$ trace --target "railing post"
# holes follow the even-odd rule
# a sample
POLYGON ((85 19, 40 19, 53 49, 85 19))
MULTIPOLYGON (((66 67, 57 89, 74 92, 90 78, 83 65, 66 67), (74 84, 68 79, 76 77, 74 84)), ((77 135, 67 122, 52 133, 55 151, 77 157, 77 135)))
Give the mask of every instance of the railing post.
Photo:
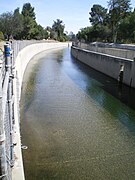
POLYGON ((11 168, 14 164, 14 160, 13 147, 14 149, 13 140, 13 102, 14 104, 13 99, 13 78, 11 75, 9 78, 8 93, 8 107, 9 119, 10 133, 10 150, 11 148, 10 157, 10 162, 11 168))
POLYGON ((11 48, 9 43, 6 43, 4 46, 5 62, 6 71, 9 71, 9 75, 11 72, 11 63, 12 65, 11 60, 11 56, 10 51, 11 53, 11 48))

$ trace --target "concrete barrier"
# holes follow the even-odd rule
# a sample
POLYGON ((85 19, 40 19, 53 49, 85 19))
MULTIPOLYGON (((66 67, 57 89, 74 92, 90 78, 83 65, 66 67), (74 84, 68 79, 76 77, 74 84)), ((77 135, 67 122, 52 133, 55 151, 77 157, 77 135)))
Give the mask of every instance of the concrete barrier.
POLYGON ((109 55, 92 51, 86 50, 72 46, 71 49, 71 54, 77 59, 95 69, 117 80, 121 79, 121 74, 122 76, 122 82, 127 85, 135 88, 135 62, 132 60, 119 57, 109 55))
POLYGON ((27 46, 20 51, 19 52, 15 60, 15 64, 14 75, 15 76, 13 84, 14 98, 14 110, 15 126, 15 130, 14 141, 17 145, 14 147, 15 159, 15 164, 12 171, 12 179, 15 180, 23 180, 25 179, 24 174, 22 159, 21 147, 20 130, 19 108, 19 104, 21 93, 21 89, 23 77, 25 70, 30 60, 36 55, 44 51, 56 49, 61 49, 67 47, 68 47, 68 43, 39 43, 35 44, 32 44, 27 46))
POLYGON ((81 43, 76 44, 77 47, 82 49, 86 49, 87 50, 101 53, 106 54, 107 54, 118 57, 125 58, 129 59, 134 60, 135 56, 135 45, 118 44, 108 43, 97 43, 99 42, 92 43, 86 44, 88 43, 83 43, 79 42, 81 43))

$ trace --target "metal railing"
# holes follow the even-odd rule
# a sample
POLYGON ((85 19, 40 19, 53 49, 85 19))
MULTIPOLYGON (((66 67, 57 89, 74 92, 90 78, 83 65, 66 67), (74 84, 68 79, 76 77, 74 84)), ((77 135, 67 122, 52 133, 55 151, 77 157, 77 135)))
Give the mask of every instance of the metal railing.
MULTIPOLYGON (((25 47, 31 44, 38 43, 47 43, 52 41, 13 41, 12 43, 6 44, 5 43, 4 53, 0 53, 0 179, 7 180, 11 180, 12 178, 11 171, 12 173, 12 167, 14 166, 15 158, 14 151, 14 147, 15 143, 13 141, 13 136, 15 132, 14 129, 14 122, 15 124, 14 115, 14 93, 15 93, 19 92, 19 89, 15 92, 14 91, 13 85, 14 71, 15 60, 20 50, 21 50, 25 47), (14 49, 13 51, 11 50, 14 49)), ((19 105, 18 107, 18 112, 19 110, 19 105)))
POLYGON ((110 43, 104 43, 98 42, 88 43, 80 42, 76 41, 78 42, 73 42, 73 46, 83 49, 85 49, 91 51, 97 52, 99 53, 111 55, 113 56, 120 57, 128 59, 134 60, 135 56, 135 45, 120 44, 110 43))

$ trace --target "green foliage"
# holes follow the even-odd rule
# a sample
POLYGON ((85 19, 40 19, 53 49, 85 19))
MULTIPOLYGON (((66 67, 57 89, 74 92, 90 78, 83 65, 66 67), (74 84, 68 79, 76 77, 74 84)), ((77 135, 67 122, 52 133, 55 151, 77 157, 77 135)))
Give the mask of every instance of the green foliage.
POLYGON ((11 34, 13 34, 14 29, 13 20, 13 13, 11 12, 6 12, 8 13, 4 13, 0 15, 0 31, 1 31, 5 34, 7 35, 8 38, 11 34))
POLYGON ((37 24, 35 14, 34 9, 31 5, 30 3, 27 3, 23 5, 22 12, 20 13, 18 8, 15 9, 14 12, 10 12, 4 13, 0 15, 0 31, 2 31, 7 38, 8 40, 10 36, 12 36, 16 39, 37 39, 41 40, 42 39, 46 39, 48 38, 48 34, 47 30, 45 30, 42 26, 37 24))
POLYGON ((34 6, 33 8, 30 3, 25 3, 27 4, 24 4, 22 9, 23 23, 23 29, 21 34, 23 39, 36 39, 37 35, 38 37, 39 31, 38 26, 35 19, 36 19, 34 10, 34 6))
POLYGON ((33 19, 34 21, 36 19, 34 10, 34 6, 33 8, 30 3, 25 3, 23 6, 22 11, 22 15, 25 17, 29 17, 33 19))
POLYGON ((118 29, 122 19, 126 17, 131 10, 130 5, 130 0, 111 0, 108 2, 109 8, 109 23, 111 30, 112 28, 113 42, 116 42, 117 41, 117 37, 118 29))
POLYGON ((107 16, 107 9, 106 9, 100 5, 96 4, 97 5, 93 5, 92 9, 91 7, 91 12, 88 14, 90 14, 90 18, 89 19, 92 24, 92 25, 96 25, 103 24, 107 16))
POLYGON ((37 34, 37 30, 36 32, 37 29, 36 28, 37 24, 36 21, 31 18, 32 17, 27 16, 25 17, 23 17, 23 30, 21 34, 21 35, 23 39, 34 39, 34 34, 36 37, 37 34))
POLYGON ((2 31, 0 31, 0 41, 3 40, 4 40, 4 36, 2 31))
POLYGON ((124 43, 130 43, 135 42, 135 9, 132 13, 130 6, 130 0, 109 0, 108 5, 108 9, 106 9, 100 5, 96 4, 92 6, 90 13, 90 17, 89 19, 92 25, 93 26, 83 28, 78 32, 77 37, 80 41, 81 40, 88 42, 98 41, 105 42, 112 42, 117 43, 115 42, 124 43))
MULTIPOLYGON (((30 40, 31 39, 35 39, 39 40, 51 38, 62 42, 68 40, 67 36, 64 32, 65 25, 64 25, 62 20, 58 19, 56 20, 52 26, 52 28, 50 27, 44 28, 40 25, 37 24, 36 19, 36 15, 34 11, 34 7, 32 7, 30 3, 25 3, 22 8, 21 14, 18 7, 13 11, 15 12, 7 12, 0 15, 0 31, 3 32, 4 36, 8 38, 5 38, 8 39, 11 37, 12 37, 15 39, 26 39, 30 40)), ((2 34, 1 37, 2 38, 3 38, 2 34)))
POLYGON ((119 24, 118 35, 118 40, 122 42, 131 42, 135 43, 135 9, 131 14, 122 20, 120 26, 119 24))
POLYGON ((59 19, 58 19, 55 21, 54 22, 52 26, 52 31, 54 36, 54 40, 55 39, 59 41, 62 41, 64 33, 64 30, 65 26, 63 25, 63 21, 59 19))
POLYGON ((13 16, 13 20, 14 28, 13 35, 15 39, 21 39, 21 34, 24 28, 23 25, 23 16, 21 13, 20 15, 19 8, 18 8, 14 10, 13 16))
POLYGON ((110 30, 107 26, 103 26, 98 25, 94 26, 88 27, 81 29, 81 31, 79 31, 77 35, 76 35, 79 40, 85 40, 87 42, 95 42, 93 41, 108 42, 110 39, 110 34, 111 34, 110 30))
POLYGON ((37 25, 37 33, 36 38, 37 40, 48 39, 49 35, 46 29, 44 29, 41 25, 37 25))
POLYGON ((52 26, 51 33, 51 35, 50 33, 51 38, 55 39, 55 40, 63 42, 67 40, 67 37, 65 33, 64 32, 65 25, 64 25, 62 20, 58 19, 55 21, 54 22, 52 26))

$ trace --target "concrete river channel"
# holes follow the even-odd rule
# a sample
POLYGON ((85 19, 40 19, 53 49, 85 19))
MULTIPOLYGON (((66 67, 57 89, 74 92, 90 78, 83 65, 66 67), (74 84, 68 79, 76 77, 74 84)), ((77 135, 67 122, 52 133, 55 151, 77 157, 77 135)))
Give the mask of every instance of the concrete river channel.
POLYGON ((70 48, 66 48, 42 53, 34 57, 27 67, 24 78, 23 83, 20 109, 21 107, 21 130, 22 144, 28 147, 23 149, 22 148, 25 174, 26 180, 106 180, 135 180, 135 90, 131 89, 126 86, 119 87, 116 81, 96 71, 74 59, 70 54, 70 48))

